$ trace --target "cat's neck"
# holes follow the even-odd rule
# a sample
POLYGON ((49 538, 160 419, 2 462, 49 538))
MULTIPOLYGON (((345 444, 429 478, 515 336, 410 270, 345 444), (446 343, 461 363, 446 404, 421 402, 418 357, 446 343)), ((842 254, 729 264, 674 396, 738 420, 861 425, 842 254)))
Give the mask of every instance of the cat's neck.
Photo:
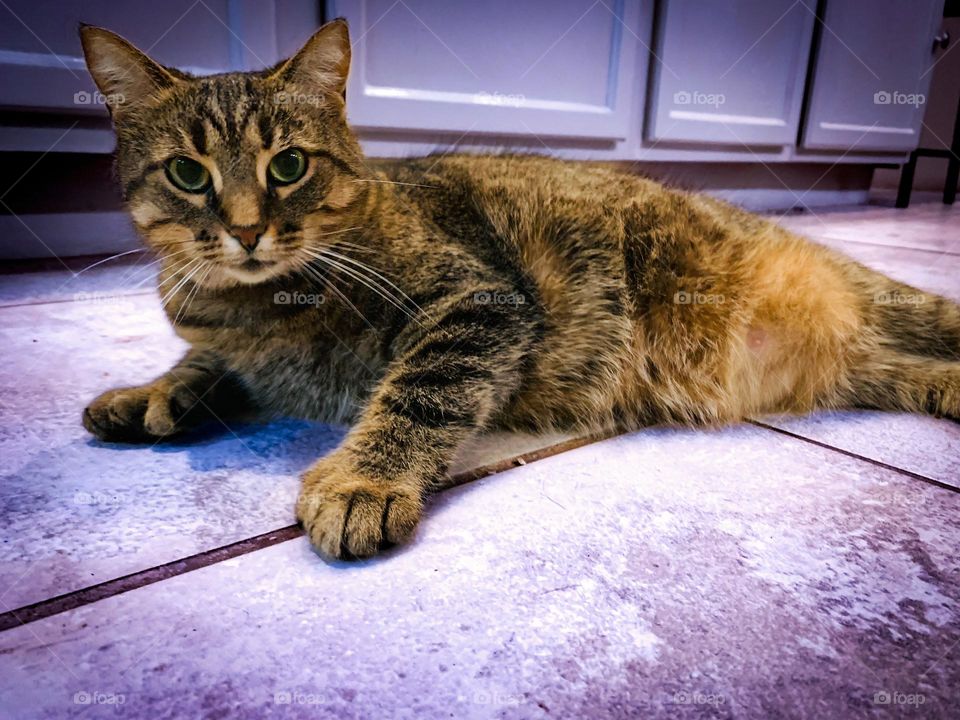
MULTIPOLYGON (((365 187, 366 198, 361 210, 348 225, 357 229, 344 232, 342 240, 365 248, 374 253, 389 257, 408 251, 413 240, 426 237, 427 227, 419 209, 397 190, 402 184, 389 179, 385 173, 371 168, 370 176, 357 179, 356 183, 365 187)), ((331 236, 330 240, 334 242, 340 241, 331 236)))

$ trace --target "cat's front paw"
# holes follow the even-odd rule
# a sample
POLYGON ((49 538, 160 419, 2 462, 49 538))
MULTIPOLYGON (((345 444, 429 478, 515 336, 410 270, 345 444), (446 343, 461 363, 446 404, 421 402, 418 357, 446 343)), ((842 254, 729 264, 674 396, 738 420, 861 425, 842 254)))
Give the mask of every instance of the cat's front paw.
POLYGON ((296 514, 314 547, 329 558, 350 559, 370 557, 383 548, 406 541, 414 533, 422 511, 422 501, 418 490, 386 480, 367 478, 349 469, 349 464, 339 461, 337 453, 316 464, 304 474, 302 489, 297 501, 296 514))
POLYGON ((110 390, 96 398, 83 412, 82 421, 85 428, 99 439, 112 442, 152 442, 174 435, 192 425, 193 406, 197 404, 197 396, 184 385, 155 383, 150 385, 110 390))

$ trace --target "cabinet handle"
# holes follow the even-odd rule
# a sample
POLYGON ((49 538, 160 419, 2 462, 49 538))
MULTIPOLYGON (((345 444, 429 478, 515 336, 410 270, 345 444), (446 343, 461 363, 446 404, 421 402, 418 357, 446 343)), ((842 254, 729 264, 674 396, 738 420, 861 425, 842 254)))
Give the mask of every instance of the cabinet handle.
POLYGON ((933 50, 935 53, 937 49, 944 50, 949 46, 951 39, 949 31, 945 30, 934 37, 933 44, 933 50))

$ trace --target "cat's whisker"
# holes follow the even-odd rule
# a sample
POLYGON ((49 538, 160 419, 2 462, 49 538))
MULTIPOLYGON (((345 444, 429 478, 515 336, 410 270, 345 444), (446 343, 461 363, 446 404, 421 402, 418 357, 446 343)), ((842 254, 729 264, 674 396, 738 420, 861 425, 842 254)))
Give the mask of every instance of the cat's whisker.
POLYGON ((181 316, 186 317, 185 313, 189 308, 193 301, 199 293, 203 283, 213 270, 214 265, 205 261, 201 267, 204 267, 203 274, 197 278, 192 289, 188 293, 187 297, 181 306, 174 320, 174 325, 179 324, 181 316))
MULTIPOLYGON (((157 284, 159 290, 160 289, 169 282, 179 279, 179 274, 192 264, 195 259, 201 259, 199 258, 189 258, 183 261, 180 265, 170 272, 168 276, 159 280, 157 284)), ((141 285, 151 279, 152 275, 140 283, 141 285)))
POLYGON ((368 265, 346 255, 342 255, 333 251, 326 247, 322 251, 342 261, 347 262, 357 267, 361 270, 373 275, 381 281, 385 283, 395 290, 400 296, 411 304, 415 308, 417 312, 426 315, 425 311, 400 288, 385 276, 368 265))
POLYGON ((404 303, 391 292, 390 288, 394 289, 420 313, 426 316, 426 312, 421 308, 398 287, 388 279, 365 264, 353 258, 333 252, 327 248, 317 250, 326 257, 329 263, 329 257, 337 258, 335 264, 349 274, 359 273, 361 281, 401 310, 409 317, 420 324, 416 316, 404 303), (348 263, 354 267, 348 269, 341 266, 344 261, 348 263), (385 287, 382 283, 386 283, 390 287, 385 287))
MULTIPOLYGON (((197 285, 196 278, 200 272, 204 270, 206 263, 201 260, 201 263, 188 274, 185 279, 185 283, 181 286, 180 290, 187 284, 197 285)), ((189 297, 189 291, 188 293, 188 299, 189 297)), ((176 293, 174 295, 175 298, 176 293)))
POLYGON ((332 291, 362 319, 371 329, 376 329, 349 298, 331 281, 321 274, 308 260, 307 264, 303 267, 304 271, 309 273, 310 276, 320 281, 324 287, 328 288, 332 291))
POLYGON ((377 284, 370 278, 361 274, 356 270, 335 260, 328 256, 320 253, 316 253, 312 255, 317 259, 334 268, 338 269, 349 277, 356 280, 401 311, 411 319, 420 324, 418 318, 407 308, 395 298, 386 290, 377 284))
POLYGON ((338 262, 328 257, 322 257, 322 261, 329 265, 331 268, 336 269, 359 282, 402 312, 409 318, 419 323, 419 321, 415 315, 398 300, 389 293, 389 291, 378 284, 372 279, 364 275, 355 269, 338 262))
MULTIPOLYGON (((374 249, 345 240, 336 240, 331 247, 342 247, 353 251, 371 254, 375 253, 374 249)), ((304 231, 297 231, 278 236, 276 240, 284 242, 292 240, 304 240, 304 231)), ((313 237, 323 237, 322 236, 310 236, 313 237)), ((354 230, 359 228, 350 228, 354 230)))
POLYGON ((135 253, 147 252, 147 248, 138 248, 135 249, 119 253, 95 262, 79 271, 72 276, 74 278, 93 268, 118 258, 135 253))
POLYGON ((202 259, 198 258, 194 258, 187 267, 193 267, 184 275, 178 281, 167 293, 161 300, 161 307, 165 309, 169 301, 174 297, 176 293, 202 265, 194 265, 194 263, 203 263, 202 259))
POLYGON ((315 237, 324 237, 341 234, 352 231, 360 230, 365 229, 360 226, 356 226, 333 231, 316 234, 315 237))
POLYGON ((394 185, 405 186, 419 187, 433 189, 437 189, 438 186, 419 183, 404 182, 398 181, 394 181, 383 179, 356 179, 349 182, 358 183, 374 183, 394 185))
MULTIPOLYGON (((192 248, 185 248, 175 253, 171 253, 156 259, 144 265, 137 265, 130 269, 121 279, 121 284, 125 284, 129 280, 133 280, 134 273, 147 270, 167 259, 187 252, 192 248)), ((149 272, 146 277, 139 281, 130 289, 136 289, 140 287, 152 278, 155 277, 155 273, 149 272)))
POLYGON ((347 241, 343 240, 338 240, 333 243, 332 247, 342 247, 359 252, 370 253, 376 252, 371 248, 347 241))

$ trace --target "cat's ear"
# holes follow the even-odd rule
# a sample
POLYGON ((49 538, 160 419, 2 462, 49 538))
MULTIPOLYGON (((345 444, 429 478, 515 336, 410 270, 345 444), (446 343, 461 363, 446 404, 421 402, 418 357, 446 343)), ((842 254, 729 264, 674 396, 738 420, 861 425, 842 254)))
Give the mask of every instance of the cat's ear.
POLYGON ((343 96, 349 70, 351 54, 348 25, 345 19, 338 18, 322 26, 294 56, 279 65, 270 76, 284 82, 292 83, 302 90, 314 90, 343 96))
POLYGON ((152 103, 161 91, 181 82, 172 74, 120 36, 105 29, 88 25, 80 25, 81 42, 87 66, 111 113, 116 117, 152 103))

